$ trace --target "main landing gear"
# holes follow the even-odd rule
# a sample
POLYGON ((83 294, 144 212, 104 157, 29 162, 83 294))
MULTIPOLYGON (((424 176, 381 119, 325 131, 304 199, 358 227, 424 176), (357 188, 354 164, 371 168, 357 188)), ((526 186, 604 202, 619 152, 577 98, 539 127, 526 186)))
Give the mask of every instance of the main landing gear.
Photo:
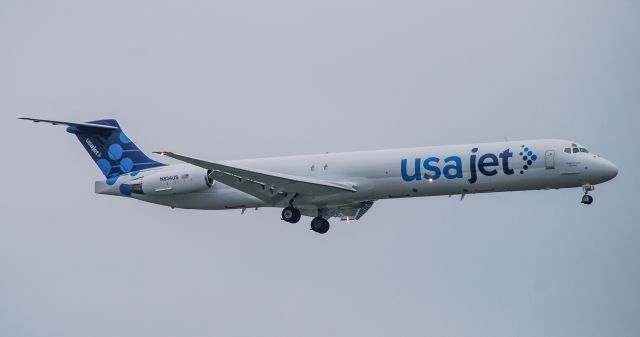
MULTIPOLYGON (((311 220, 311 230, 321 234, 325 233, 329 230, 330 226, 329 221, 321 216, 317 216, 311 220)), ((287 206, 289 207, 284 208, 281 214, 283 220, 290 223, 297 223, 301 218, 301 212, 296 208, 292 206, 287 206)))
POLYGON ((311 224, 311 230, 312 230, 318 233, 323 234, 327 232, 329 230, 330 226, 329 221, 320 216, 319 216, 312 219, 311 224))
POLYGON ((291 206, 287 206, 289 207, 284 208, 281 215, 283 220, 290 223, 296 223, 300 220, 301 216, 301 212, 297 209, 291 206))
POLYGON ((588 194, 589 191, 593 191, 595 189, 594 186, 589 184, 590 185, 584 185, 583 188, 584 194, 582 198, 581 203, 588 205, 593 203, 594 198, 588 194))

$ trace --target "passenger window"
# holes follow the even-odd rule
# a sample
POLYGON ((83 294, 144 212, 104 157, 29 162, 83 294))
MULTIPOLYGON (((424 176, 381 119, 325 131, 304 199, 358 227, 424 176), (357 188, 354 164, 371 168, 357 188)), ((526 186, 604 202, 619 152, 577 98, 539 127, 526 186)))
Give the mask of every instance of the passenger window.
POLYGON ((573 148, 573 153, 578 153, 579 152, 578 148, 573 148))
POLYGON ((569 153, 570 154, 571 153, 571 149, 569 148, 565 148, 564 151, 565 153, 569 153))

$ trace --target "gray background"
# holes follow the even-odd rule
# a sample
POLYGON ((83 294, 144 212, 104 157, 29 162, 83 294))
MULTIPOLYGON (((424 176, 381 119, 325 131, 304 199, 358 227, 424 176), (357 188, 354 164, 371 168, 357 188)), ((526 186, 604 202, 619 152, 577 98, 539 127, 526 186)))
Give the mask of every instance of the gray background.
POLYGON ((344 1, 49 1, 0 1, 0 144, 2 153, 0 207, 0 336, 599 336, 640 336, 640 230, 636 221, 639 155, 637 131, 640 102, 640 4, 636 1, 344 1), (360 222, 334 224, 329 234, 322 236, 309 231, 307 221, 294 225, 279 221, 279 209, 240 211, 184 211, 93 193, 93 182, 101 174, 75 139, 60 128, 14 120, 21 115, 79 121, 114 117, 145 151, 167 149, 213 160, 282 155, 549 137, 573 139, 618 164, 619 177, 597 188, 593 206, 580 205, 580 190, 542 191, 469 196, 463 201, 442 197, 379 202, 360 222))

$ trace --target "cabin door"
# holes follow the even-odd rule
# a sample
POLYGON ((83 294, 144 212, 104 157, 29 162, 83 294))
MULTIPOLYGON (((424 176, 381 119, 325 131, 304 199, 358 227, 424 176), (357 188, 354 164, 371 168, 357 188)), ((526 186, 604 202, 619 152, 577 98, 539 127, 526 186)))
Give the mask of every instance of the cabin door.
POLYGON ((545 168, 548 169, 554 169, 555 167, 555 151, 553 150, 547 150, 545 153, 545 168))

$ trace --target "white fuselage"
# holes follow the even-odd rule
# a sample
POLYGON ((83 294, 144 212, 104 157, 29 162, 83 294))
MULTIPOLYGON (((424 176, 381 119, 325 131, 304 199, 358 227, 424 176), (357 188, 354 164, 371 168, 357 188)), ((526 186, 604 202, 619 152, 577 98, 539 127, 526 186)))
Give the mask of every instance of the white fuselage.
MULTIPOLYGON (((310 214, 319 208, 331 208, 354 203, 381 199, 544 189, 578 187, 597 184, 612 179, 617 173, 617 168, 609 161, 586 151, 573 153, 580 146, 566 140, 528 140, 506 142, 412 148, 267 158, 229 161, 219 163, 230 165, 343 183, 355 187, 356 192, 339 191, 332 195, 314 196, 301 196, 296 199, 296 206, 310 214)), ((282 204, 269 204, 253 196, 221 183, 202 184, 207 177, 206 169, 186 164, 180 164, 161 167, 140 172, 137 176, 123 175, 114 182, 96 181, 96 193, 121 195, 119 186, 137 180, 153 185, 155 193, 131 194, 131 197, 149 202, 173 207, 193 209, 225 209, 263 207, 282 207, 282 204)))

